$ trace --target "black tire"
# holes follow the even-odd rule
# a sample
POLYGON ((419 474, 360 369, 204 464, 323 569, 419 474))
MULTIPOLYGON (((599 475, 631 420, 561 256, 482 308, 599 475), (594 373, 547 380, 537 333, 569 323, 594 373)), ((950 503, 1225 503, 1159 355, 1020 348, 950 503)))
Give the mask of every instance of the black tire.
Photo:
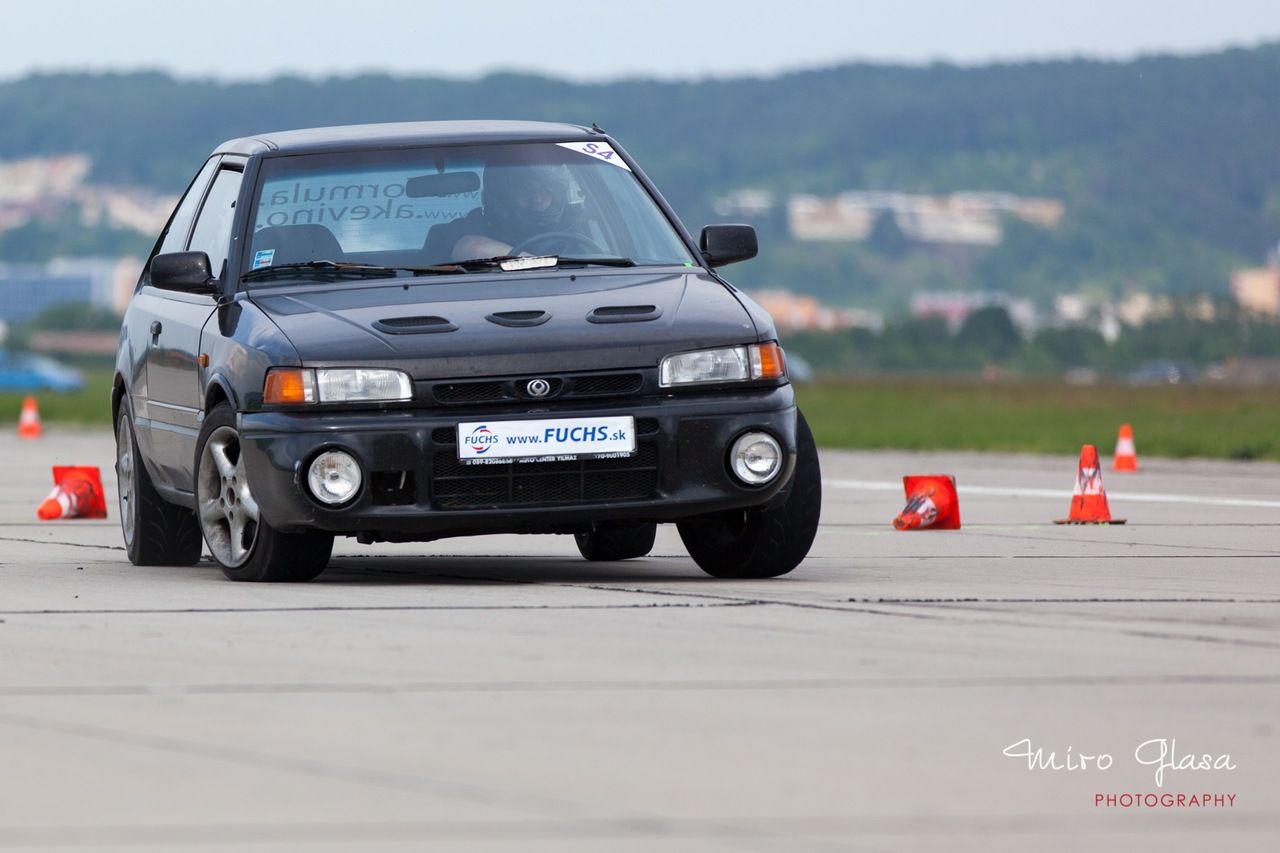
POLYGON ((594 562, 626 560, 646 556, 652 549, 655 541, 657 525, 653 523, 630 524, 598 524, 591 532, 574 534, 579 552, 586 560, 594 562))
POLYGON ((216 406, 206 415, 198 440, 194 464, 197 505, 196 517, 210 552, 228 578, 238 581, 265 582, 307 582, 323 572, 331 555, 334 535, 319 531, 285 533, 275 530, 262 518, 249 490, 249 480, 239 454, 239 437, 235 427, 235 416, 230 406, 224 403, 216 406), (205 454, 212 439, 223 460, 233 464, 235 499, 224 498, 226 483, 220 479, 215 456, 205 454), (218 477, 216 488, 209 476, 218 477), (237 511, 241 513, 233 524, 237 511))
POLYGON ((701 516, 677 523, 680 536, 690 554, 701 569, 713 577, 742 579, 775 577, 788 573, 801 563, 808 553, 818 530, 821 507, 821 474, 817 448, 804 416, 797 411, 797 458, 796 469, 783 502, 771 506, 724 512, 701 516))
POLYGON ((127 555, 133 565, 146 566, 183 566, 196 564, 201 556, 202 538, 195 514, 190 510, 170 503, 160 496, 149 476, 137 442, 130 405, 127 396, 121 400, 116 422, 118 506, 127 555))

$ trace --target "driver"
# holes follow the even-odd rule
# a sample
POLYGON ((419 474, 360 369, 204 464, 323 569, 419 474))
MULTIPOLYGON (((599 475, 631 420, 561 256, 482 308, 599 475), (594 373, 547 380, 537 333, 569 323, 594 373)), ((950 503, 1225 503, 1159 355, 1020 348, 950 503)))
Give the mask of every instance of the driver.
MULTIPOLYGON (((530 146, 512 146, 489 158, 485 166, 482 205, 461 218, 437 227, 445 229, 446 246, 451 243, 450 258, 455 261, 506 256, 514 248, 534 237, 552 232, 576 231, 568 199, 570 181, 566 166, 537 157, 537 151, 530 146)), ((531 254, 521 250, 520 255, 531 254)))

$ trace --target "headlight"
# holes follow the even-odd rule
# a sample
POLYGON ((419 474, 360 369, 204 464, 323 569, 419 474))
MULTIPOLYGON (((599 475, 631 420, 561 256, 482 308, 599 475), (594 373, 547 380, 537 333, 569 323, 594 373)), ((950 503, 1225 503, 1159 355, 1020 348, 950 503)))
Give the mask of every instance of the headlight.
POLYGON ((265 404, 299 404, 306 403, 407 401, 413 398, 412 383, 408 375, 398 370, 368 368, 327 368, 317 369, 287 368, 272 368, 266 376, 263 398, 265 404))
POLYGON ((660 386, 665 387, 701 383, 744 381, 758 379, 774 379, 786 376, 781 348, 775 341, 762 344, 679 353, 664 358, 660 364, 660 386))
POLYGON ((316 369, 319 402, 382 401, 400 401, 412 399, 412 384, 407 374, 397 370, 359 368, 345 369, 316 369))

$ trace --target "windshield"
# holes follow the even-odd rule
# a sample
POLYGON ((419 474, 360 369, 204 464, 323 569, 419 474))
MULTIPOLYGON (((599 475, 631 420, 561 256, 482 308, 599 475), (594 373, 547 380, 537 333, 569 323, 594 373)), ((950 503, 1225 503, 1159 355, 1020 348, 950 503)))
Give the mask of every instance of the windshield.
POLYGON ((262 168, 251 243, 244 270, 250 280, 278 281, 296 276, 352 275, 356 267, 463 273, 469 269, 519 269, 496 262, 502 258, 556 256, 561 264, 692 265, 693 259, 675 230, 616 151, 602 141, 425 148, 390 151, 357 151, 265 159, 262 168))

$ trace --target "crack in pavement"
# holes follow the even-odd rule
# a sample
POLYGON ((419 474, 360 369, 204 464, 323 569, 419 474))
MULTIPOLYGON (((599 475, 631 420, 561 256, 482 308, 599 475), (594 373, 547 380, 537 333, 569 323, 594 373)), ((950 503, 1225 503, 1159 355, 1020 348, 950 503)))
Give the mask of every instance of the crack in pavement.
MULTIPOLYGON (((935 554, 931 553, 860 555, 860 559, 882 561, 946 560, 950 561, 979 560, 1025 561, 1042 560, 1079 560, 1085 557, 1102 560, 1147 560, 1158 559, 1162 561, 1175 560, 1248 560, 1259 559, 1274 560, 1278 554, 1269 553, 1195 554, 1165 554, 1155 555, 1142 553, 1132 554, 1091 554, 1085 555, 1078 552, 1067 554, 935 554)), ((1143 543, 1134 543, 1129 547, 1141 547, 1143 543)), ((806 558, 807 563, 813 558, 806 558)))
POLYGON ((661 590, 587 583, 555 582, 549 583, 533 580, 509 580, 484 576, 448 575, 444 577, 479 580, 501 583, 520 583, 538 585, 552 585, 565 588, 636 594, 699 598, 743 604, 775 606, 829 611, 861 613, 894 617, 930 620, 946 618, 922 614, 901 613, 870 608, 860 608, 812 602, 800 602, 754 597, 745 598, 721 594, 661 590))
POLYGON ((500 790, 455 779, 444 779, 391 770, 380 770, 223 744, 214 744, 170 736, 126 731, 91 724, 60 721, 0 710, 0 724, 59 735, 79 737, 120 746, 139 747, 167 753, 214 760, 265 770, 285 772, 334 781, 408 793, 428 793, 445 799, 489 806, 518 809, 527 813, 565 815, 583 811, 582 804, 550 796, 500 790))
MULTIPOLYGON (((601 818, 581 814, 591 808, 587 804, 559 797, 493 788, 455 779, 444 779, 391 770, 382 770, 256 750, 223 744, 211 744, 178 737, 131 732, 90 724, 58 721, 0 710, 0 725, 85 738, 120 746, 139 747, 163 752, 226 762, 246 767, 292 773, 344 783, 417 794, 427 793, 442 799, 511 809, 558 818, 567 825, 584 824, 608 828, 607 833, 612 836, 655 834, 653 827, 661 826, 663 818, 640 812, 624 813, 601 818)), ((709 820, 704 825, 715 833, 739 835, 732 827, 709 820)), ((0 829, 0 843, 7 844, 0 829)))
POLYGON ((331 605, 284 607, 168 608, 39 609, 29 610, 0 610, 0 616, 37 615, 131 615, 176 614, 282 613, 303 612, 357 612, 470 611, 555 610, 597 610, 705 608, 757 606, 762 602, 744 601, 731 602, 657 602, 628 604, 573 605, 331 605))
MULTIPOLYGON (((965 624, 1048 630, 1062 630, 1083 631, 1095 634, 1099 632, 1150 639, 1175 640, 1220 645, 1227 645, 1254 648, 1280 649, 1280 641, 1255 640, 1200 634, 1182 634, 1171 631, 1162 631, 1119 628, 1105 619, 1084 624, 1077 624, 1071 621, 1046 621, 1041 614, 1036 622, 1016 618, 997 618, 973 619, 940 617, 948 621, 965 624)), ((1009 612, 991 608, 963 607, 956 608, 949 605, 937 605, 923 604, 917 606, 947 610, 964 610, 981 613, 1004 614, 1009 612)), ((1066 615, 1070 619, 1086 618, 1091 614, 1057 614, 1066 615)), ((1018 613, 1010 613, 1015 617, 1018 613)))
MULTIPOLYGON (((1135 522, 1131 520, 1125 524, 1127 530, 1170 527, 1252 528, 1257 527, 1280 527, 1280 522, 1159 522, 1147 521, 1135 522)), ((961 529, 968 530, 1056 530, 1061 528, 1051 522, 1002 523, 982 522, 970 522, 966 521, 961 529)), ((831 522, 821 521, 820 528, 862 528, 870 532, 892 535, 897 533, 890 524, 883 522, 831 522)))
POLYGON ((645 596, 701 599, 703 601, 614 605, 378 605, 235 608, 155 608, 49 609, 0 611, 0 616, 201 614, 315 612, 509 611, 632 610, 655 609, 699 609, 770 606, 943 622, 998 625, 1022 628, 1063 628, 1071 630, 1104 630, 1117 634, 1147 638, 1169 639, 1262 648, 1280 648, 1280 643, 1220 637, 1202 634, 1182 634, 1056 623, 1052 625, 1013 619, 990 619, 978 621, 949 616, 944 612, 920 613, 871 607, 848 606, 857 603, 883 603, 891 607, 916 605, 926 607, 935 602, 846 600, 831 604, 682 591, 673 591, 587 583, 553 582, 476 575, 436 574, 438 578, 518 585, 551 586, 645 596))
POLYGON ((1235 598, 1205 598, 1201 597, 1167 598, 1074 597, 982 598, 978 597, 936 598, 849 598, 849 602, 895 604, 1008 603, 1201 603, 1280 604, 1280 598, 1243 599, 1235 598))
MULTIPOLYGON (((1073 537, 1069 539, 1060 537, 1036 536, 1021 534, 1005 534, 992 532, 976 531, 968 535, 973 536, 1009 540, 1023 540, 1052 542, 1057 544, 1080 543, 1133 547, 1146 547, 1188 550, 1201 550, 1223 552, 1233 556, 1280 556, 1280 551, 1201 545, 1186 545, 1166 543, 1140 542, 1117 542, 1113 540, 1102 540, 1073 537)), ((1105 559, 1111 559, 1110 555, 1106 555, 1105 559)))
MULTIPOLYGON (((715 600, 834 612, 853 613, 915 619, 967 623, 974 624, 974 620, 952 617, 937 613, 915 613, 863 607, 851 607, 842 603, 830 604, 790 601, 756 597, 744 598, 720 594, 660 590, 631 587, 555 582, 555 586, 622 593, 702 598, 715 600)), ((1201 635, 1163 634, 1107 627, 1102 629, 1114 633, 1144 637, 1152 637, 1266 648, 1280 648, 1280 644, 1261 641, 1239 640, 1201 635)), ((479 580, 502 583, 519 583, 541 585, 545 582, 530 580, 516 581, 484 576, 449 575, 445 577, 479 580)), ((1020 627, 1052 627, 1024 621, 1005 619, 988 619, 979 623, 1020 627)), ((1090 627, 1063 624, 1054 626, 1074 630, 1096 630, 1096 626, 1090 627)))
POLYGON ((22 543, 45 545, 60 545, 64 546, 104 550, 125 551, 124 546, 105 545, 101 545, 86 543, 35 539, 18 537, 0 536, 0 541, 22 543))
MULTIPOLYGON (((824 604, 760 598, 741 599, 724 595, 640 589, 632 587, 616 587, 558 582, 557 586, 621 592, 710 598, 719 600, 748 601, 757 604, 816 610, 865 614, 975 624, 986 624, 1030 628, 1053 628, 1096 631, 1098 626, 1080 626, 1069 624, 1050 625, 1013 619, 988 619, 980 622, 937 614, 924 614, 845 606, 841 604, 824 604)), ((1188 641, 1262 648, 1280 648, 1280 643, 1226 638, 1200 634, 1188 635, 1112 628, 1108 626, 1101 629, 1117 634, 1149 638, 1172 639, 1188 641)))

